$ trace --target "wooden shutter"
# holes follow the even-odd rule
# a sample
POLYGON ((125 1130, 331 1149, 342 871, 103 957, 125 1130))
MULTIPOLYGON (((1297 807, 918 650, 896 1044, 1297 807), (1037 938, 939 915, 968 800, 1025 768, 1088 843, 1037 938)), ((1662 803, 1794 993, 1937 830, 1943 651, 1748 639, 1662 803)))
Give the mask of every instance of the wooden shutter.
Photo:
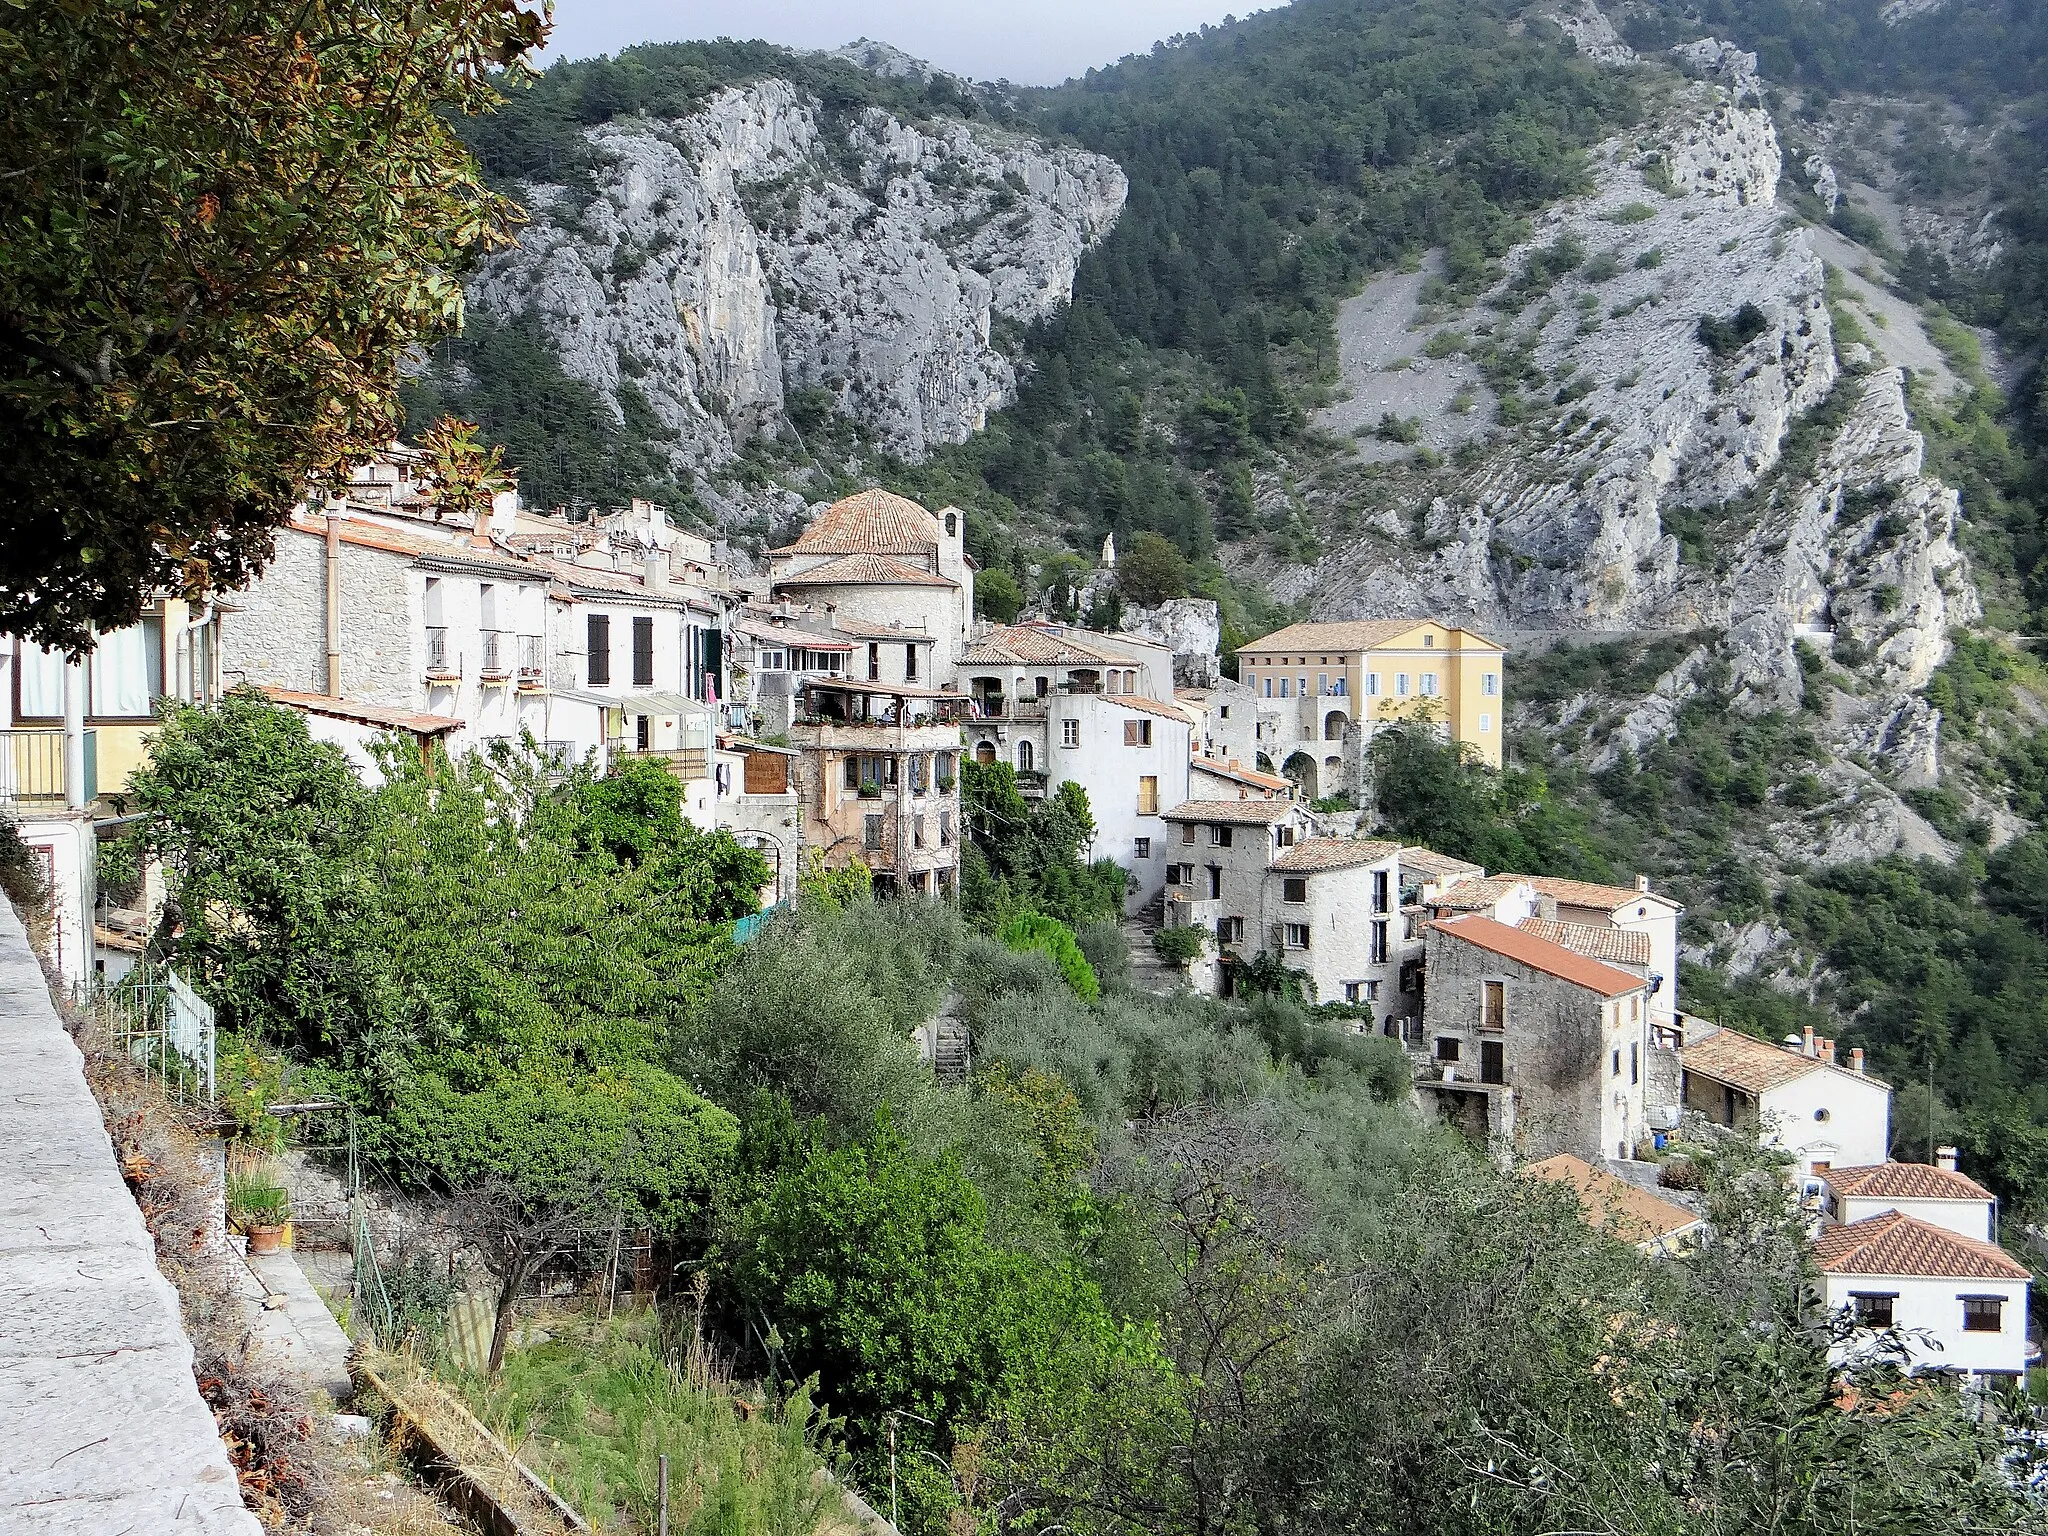
POLYGON ((633 682, 635 686, 651 686, 655 680, 654 653, 654 620, 650 617, 635 617, 632 621, 633 682))
POLYGON ((746 794, 779 794, 787 792, 787 760, 773 753, 756 752, 747 754, 744 760, 743 787, 746 794))
POLYGON ((609 630, 609 617, 602 615, 589 615, 587 619, 587 682, 594 686, 608 685, 610 681, 609 630))

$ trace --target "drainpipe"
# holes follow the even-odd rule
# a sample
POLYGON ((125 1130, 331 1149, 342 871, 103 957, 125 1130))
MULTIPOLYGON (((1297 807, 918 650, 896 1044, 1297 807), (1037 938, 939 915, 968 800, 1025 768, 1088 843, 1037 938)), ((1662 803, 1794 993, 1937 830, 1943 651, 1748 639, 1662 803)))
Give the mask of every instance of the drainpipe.
POLYGON ((329 697, 342 697, 341 661, 341 621, 339 605, 340 535, 341 510, 346 504, 342 498, 330 496, 326 504, 325 537, 325 595, 324 602, 326 637, 325 691, 329 697))
POLYGON ((84 714, 86 681, 83 663, 75 657, 66 660, 64 699, 64 757, 66 806, 73 810, 82 810, 88 802, 84 793, 85 759, 84 714))

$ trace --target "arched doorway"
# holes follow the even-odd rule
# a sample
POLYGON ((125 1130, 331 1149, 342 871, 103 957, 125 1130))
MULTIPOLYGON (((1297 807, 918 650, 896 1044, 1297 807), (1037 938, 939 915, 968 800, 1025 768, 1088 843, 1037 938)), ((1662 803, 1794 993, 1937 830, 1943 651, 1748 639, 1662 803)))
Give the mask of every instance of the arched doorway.
POLYGON ((975 746, 975 761, 981 765, 992 765, 996 760, 996 748, 992 741, 983 740, 975 746))
POLYGON ((1323 740, 1328 741, 1342 741, 1348 721, 1346 714, 1340 710, 1332 710, 1324 717, 1323 740))
POLYGON ((1304 752, 1297 751, 1287 758, 1282 768, 1283 774, 1295 782, 1301 796, 1306 799, 1313 800, 1319 797, 1318 783, 1319 773, 1315 759, 1304 752))

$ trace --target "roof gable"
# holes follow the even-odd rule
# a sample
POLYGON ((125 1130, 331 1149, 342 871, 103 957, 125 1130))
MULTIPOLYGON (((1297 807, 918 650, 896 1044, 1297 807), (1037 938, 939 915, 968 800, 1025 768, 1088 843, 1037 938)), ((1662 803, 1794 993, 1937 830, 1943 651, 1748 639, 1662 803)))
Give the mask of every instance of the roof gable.
POLYGON ((1686 1043, 1681 1049, 1682 1068, 1756 1096, 1815 1072, 1827 1072, 1889 1092, 1889 1085, 1876 1078, 1725 1028, 1718 1028, 1715 1033, 1686 1043))
POLYGON ((886 555, 873 553, 855 553, 840 556, 815 567, 775 578, 777 588, 795 588, 824 585, 908 585, 954 589, 956 582, 886 555))
POLYGON ((1297 808, 1291 801, 1239 800, 1189 800, 1163 813, 1163 820, 1174 823, 1207 823, 1262 825, 1275 824, 1295 814, 1297 808))
POLYGON ((1650 935, 1644 932, 1548 920, 1530 916, 1519 924, 1521 930, 1594 959, 1619 965, 1649 965, 1651 958, 1650 935))
POLYGON ((1609 999, 1644 989, 1643 979, 1574 952, 1562 946, 1485 917, 1475 915, 1435 920, 1430 926, 1438 932, 1609 999))
POLYGON ((1822 1177, 1834 1194, 1851 1198, 1871 1198, 1983 1202, 1995 1199, 1993 1193, 1963 1173, 1924 1164, 1888 1162, 1882 1164, 1831 1168, 1822 1177))

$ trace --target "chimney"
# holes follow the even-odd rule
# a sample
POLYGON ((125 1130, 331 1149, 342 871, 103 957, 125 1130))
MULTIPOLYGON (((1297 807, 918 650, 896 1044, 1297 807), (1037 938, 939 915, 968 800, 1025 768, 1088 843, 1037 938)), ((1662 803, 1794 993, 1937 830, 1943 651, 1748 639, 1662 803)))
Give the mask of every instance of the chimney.
POLYGON ((1853 1048, 1850 1053, 1850 1070, 1860 1075, 1865 1074, 1865 1052, 1863 1048, 1853 1048))
POLYGON ((1817 1053, 1815 1031, 1811 1025, 1804 1027, 1802 1037, 1801 1054, 1809 1058, 1815 1057, 1817 1053))
POLYGON ((1835 1042, 1832 1038, 1822 1037, 1818 1041, 1820 1052, 1820 1059, 1831 1065, 1835 1063, 1835 1042))
POLYGON ((1935 1154, 1936 1167, 1945 1172, 1956 1172, 1958 1163, 1958 1150, 1953 1144, 1936 1147, 1935 1154))
POLYGON ((669 570, 667 553, 663 550, 656 549, 645 555, 643 563, 643 583, 650 592, 664 591, 669 585, 669 570))
POLYGON ((1647 875, 1638 873, 1635 878, 1635 888, 1639 894, 1650 894, 1650 879, 1647 875))

